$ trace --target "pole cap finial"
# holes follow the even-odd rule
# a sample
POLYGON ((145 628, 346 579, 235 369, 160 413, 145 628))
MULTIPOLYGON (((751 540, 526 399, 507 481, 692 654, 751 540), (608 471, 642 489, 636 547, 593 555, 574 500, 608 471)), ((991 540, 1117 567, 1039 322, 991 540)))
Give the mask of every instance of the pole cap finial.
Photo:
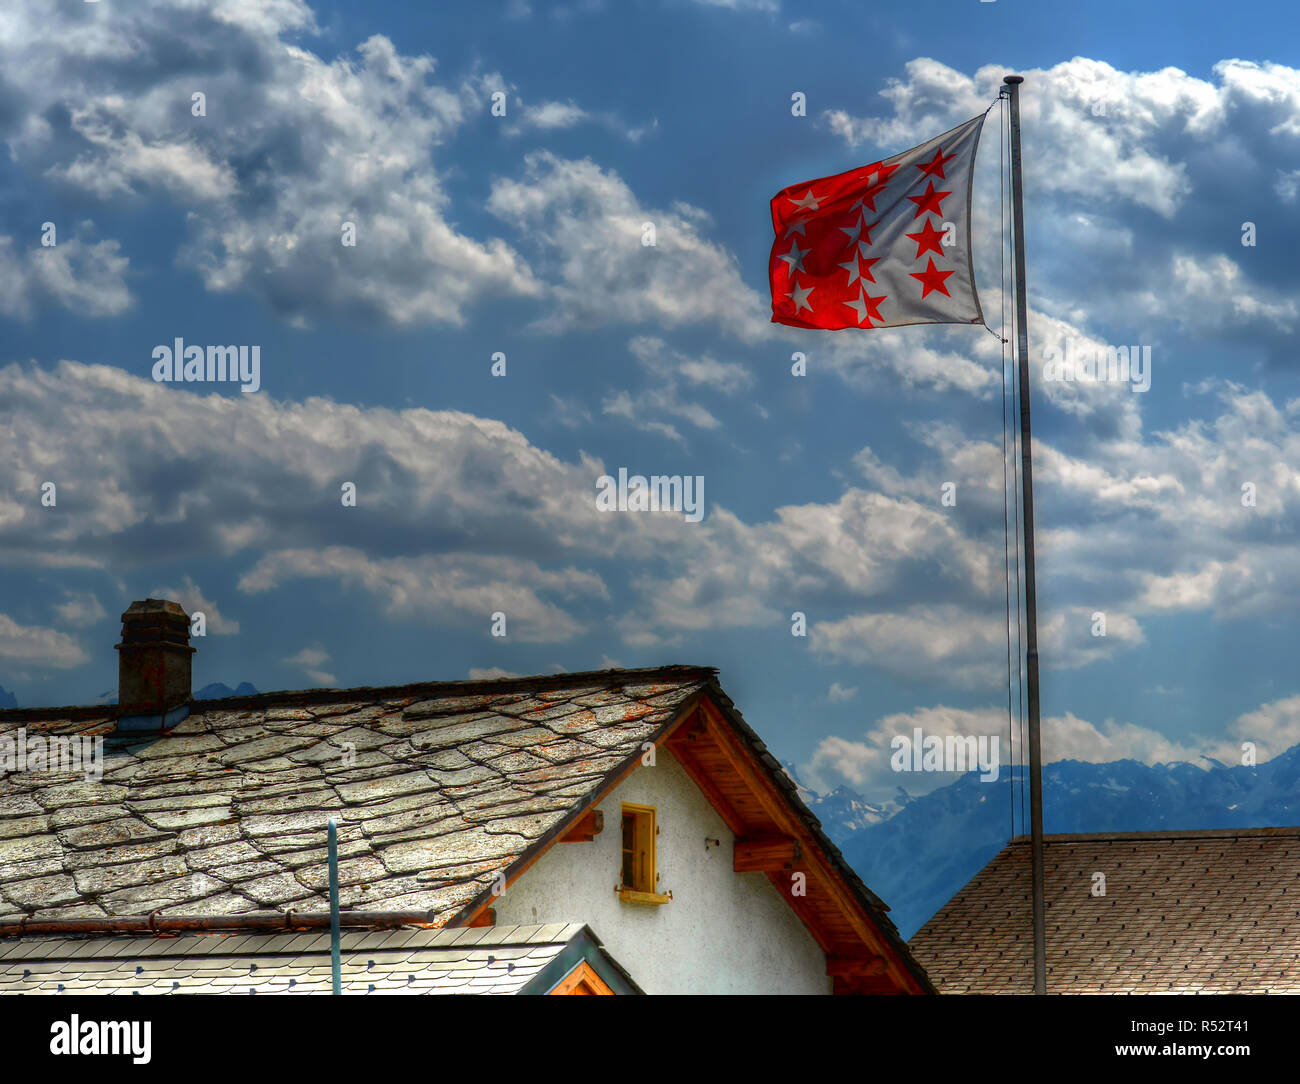
POLYGON ((1003 81, 1005 84, 1012 85, 1018 85, 1024 82, 1023 76, 1017 75, 1005 75, 1003 81))

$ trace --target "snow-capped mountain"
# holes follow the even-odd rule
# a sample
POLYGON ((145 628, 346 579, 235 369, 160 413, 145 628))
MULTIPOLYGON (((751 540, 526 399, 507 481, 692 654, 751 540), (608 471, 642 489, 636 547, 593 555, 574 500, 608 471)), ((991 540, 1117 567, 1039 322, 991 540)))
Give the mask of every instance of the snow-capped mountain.
POLYGON ((913 799, 902 787, 897 788, 895 797, 887 802, 876 804, 871 803, 847 786, 842 785, 827 794, 821 794, 806 787, 800 782, 792 765, 785 764, 786 771, 796 784, 799 796, 819 819, 825 832, 840 847, 862 830, 889 819, 913 799))

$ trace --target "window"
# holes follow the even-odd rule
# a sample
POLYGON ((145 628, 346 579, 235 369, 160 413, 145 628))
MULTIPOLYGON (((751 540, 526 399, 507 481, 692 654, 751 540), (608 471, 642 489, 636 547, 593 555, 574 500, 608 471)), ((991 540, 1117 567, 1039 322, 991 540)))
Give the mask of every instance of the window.
POLYGON ((659 894, 656 856, 658 832, 655 807, 626 804, 622 804, 621 832, 621 882, 618 890, 621 897, 632 902, 655 903, 666 903, 671 896, 659 894))
POLYGON ((622 887, 642 892, 653 892, 655 887, 655 808, 623 804, 622 809, 622 887))

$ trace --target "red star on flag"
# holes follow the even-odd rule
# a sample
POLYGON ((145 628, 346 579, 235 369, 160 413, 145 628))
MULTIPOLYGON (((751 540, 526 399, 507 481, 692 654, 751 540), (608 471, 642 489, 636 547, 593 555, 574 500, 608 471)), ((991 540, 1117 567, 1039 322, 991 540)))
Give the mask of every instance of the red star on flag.
POLYGON ((926 163, 917 163, 916 168, 921 169, 925 176, 934 176, 946 180, 944 165, 956 155, 944 156, 941 149, 935 151, 934 157, 926 163))
POLYGON ((923 301, 932 291, 936 290, 950 297, 944 281, 956 271, 941 271, 936 269, 932 256, 928 262, 928 266, 925 272, 919 273, 911 273, 910 277, 917 279, 922 283, 924 288, 922 296, 923 301))
POLYGON ((932 251, 941 257, 945 255, 941 243, 945 233, 934 228, 931 220, 927 218, 921 231, 916 233, 909 233, 904 236, 917 242, 918 246, 915 258, 919 259, 928 252, 932 251))
POLYGON ((951 195, 951 192, 936 192, 932 181, 928 181, 926 192, 919 196, 908 196, 907 199, 917 204, 917 211, 913 218, 918 218, 924 214, 933 213, 942 217, 943 213, 940 204, 943 199, 951 195))
POLYGON ((971 175, 984 117, 977 117, 915 148, 856 169, 787 186, 770 201, 775 238, 768 264, 773 322, 804 328, 835 329, 889 327, 915 323, 983 323, 983 318, 973 281, 969 218, 971 175), (950 267, 944 271, 935 266, 935 255, 950 267), (939 228, 950 221, 954 230, 939 228), (946 185, 936 191, 935 179, 946 185), (943 239, 957 242, 944 248, 943 239))

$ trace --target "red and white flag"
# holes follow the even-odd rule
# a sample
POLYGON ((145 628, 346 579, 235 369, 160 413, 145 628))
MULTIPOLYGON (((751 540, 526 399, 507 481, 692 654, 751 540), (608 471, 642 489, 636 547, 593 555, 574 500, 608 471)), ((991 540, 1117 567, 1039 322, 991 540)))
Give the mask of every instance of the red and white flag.
POLYGON ((864 167, 785 188, 770 201, 775 235, 769 266, 773 322, 814 329, 887 327, 920 323, 984 323, 974 283, 970 239, 971 181, 983 114, 918 147, 864 167))

